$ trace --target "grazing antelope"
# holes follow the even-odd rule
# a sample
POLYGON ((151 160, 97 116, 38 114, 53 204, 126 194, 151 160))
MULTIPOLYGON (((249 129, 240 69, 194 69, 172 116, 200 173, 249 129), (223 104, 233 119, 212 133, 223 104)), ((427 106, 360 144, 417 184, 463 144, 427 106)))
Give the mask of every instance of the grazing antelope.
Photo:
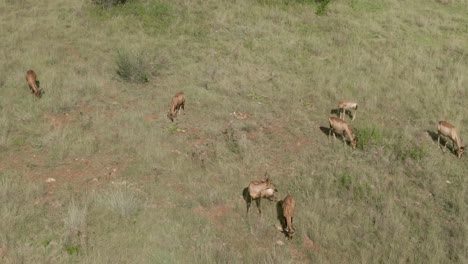
POLYGON ((173 122, 175 117, 177 116, 181 107, 184 111, 186 109, 184 108, 185 102, 185 95, 183 92, 179 92, 175 94, 173 98, 172 98, 170 111, 168 112, 167 117, 173 122))
POLYGON ((356 148, 357 140, 355 136, 354 136, 348 123, 345 121, 336 117, 329 117, 329 122, 330 126, 328 138, 329 140, 332 133, 336 141, 336 137, 335 132, 340 132, 343 136, 343 141, 345 145, 345 139, 345 132, 351 143, 353 149, 355 149, 356 148))
POLYGON ((344 120, 344 119, 346 111, 347 110, 355 109, 354 113, 352 113, 352 120, 354 120, 355 119, 358 106, 358 104, 354 102, 345 100, 341 100, 338 105, 340 116, 340 118, 344 120))
POLYGON ((285 231, 289 239, 292 239, 295 232, 295 228, 293 225, 293 220, 295 208, 295 200, 293 196, 291 195, 287 195, 283 201, 282 206, 283 211, 283 215, 286 221, 286 227, 285 231))
POLYGON ((440 146, 440 139, 441 135, 445 136, 447 138, 446 139, 443 151, 445 152, 447 144, 449 138, 452 142, 452 150, 455 151, 455 143, 457 146, 457 154, 458 158, 462 158, 461 157, 464 152, 465 146, 461 146, 462 142, 459 131, 456 127, 445 121, 440 121, 438 124, 438 146, 440 146))
POLYGON ((42 90, 39 89, 37 85, 37 81, 35 72, 32 70, 28 70, 26 76, 26 80, 31 91, 35 96, 40 98, 42 94, 42 90))
POLYGON ((271 182, 268 177, 264 180, 260 181, 253 181, 249 184, 248 189, 248 193, 246 198, 247 206, 247 212, 248 214, 249 210, 252 200, 255 200, 259 212, 261 215, 261 211, 260 204, 261 198, 267 198, 271 200, 275 200, 277 199, 274 193, 278 191, 277 190, 275 186, 271 182))

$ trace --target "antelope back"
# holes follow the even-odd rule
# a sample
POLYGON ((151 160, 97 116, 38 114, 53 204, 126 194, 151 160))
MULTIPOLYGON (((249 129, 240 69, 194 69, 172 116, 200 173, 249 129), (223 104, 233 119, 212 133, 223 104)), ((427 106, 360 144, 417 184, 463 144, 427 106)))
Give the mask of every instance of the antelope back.
POLYGON ((341 131, 348 129, 349 129, 349 126, 347 122, 346 121, 336 117, 332 116, 333 117, 329 117, 329 120, 330 126, 336 130, 341 131))

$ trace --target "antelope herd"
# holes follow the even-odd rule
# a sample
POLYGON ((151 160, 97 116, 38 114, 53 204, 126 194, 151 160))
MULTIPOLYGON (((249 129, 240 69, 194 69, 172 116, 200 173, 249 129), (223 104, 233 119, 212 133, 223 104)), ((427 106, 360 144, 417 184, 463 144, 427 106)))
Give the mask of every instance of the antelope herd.
MULTIPOLYGON (((252 181, 245 190, 246 192, 245 197, 247 205, 247 215, 252 201, 255 201, 260 215, 261 211, 260 205, 262 198, 266 198, 272 201, 278 202, 281 206, 281 217, 284 221, 283 231, 290 240, 296 231, 293 225, 293 220, 295 208, 295 200, 293 196, 288 194, 283 201, 279 201, 276 195, 277 189, 267 176, 265 179, 258 181, 252 181)), ((349 139, 352 148, 355 149, 357 144, 357 139, 350 126, 345 120, 346 112, 349 111, 351 118, 351 122, 355 119, 358 106, 356 102, 345 100, 341 100, 338 104, 339 117, 332 116, 328 118, 329 123, 328 140, 332 134, 336 141, 336 133, 341 133, 344 144, 346 144, 345 136, 349 139)), ((452 141, 452 151, 455 152, 455 144, 457 148, 456 151, 457 158, 461 158, 464 152, 465 148, 462 144, 459 130, 457 128, 446 121, 439 121, 437 128, 438 133, 437 144, 442 149, 440 142, 440 137, 443 136, 446 138, 443 150, 445 152, 448 142, 452 141)), ((184 92, 178 92, 172 98, 170 108, 166 116, 173 122, 178 115, 181 109, 185 110, 185 104, 186 98, 184 92)), ((32 70, 28 70, 26 74, 26 81, 32 93, 39 98, 42 96, 43 92, 38 86, 36 73, 32 70)))

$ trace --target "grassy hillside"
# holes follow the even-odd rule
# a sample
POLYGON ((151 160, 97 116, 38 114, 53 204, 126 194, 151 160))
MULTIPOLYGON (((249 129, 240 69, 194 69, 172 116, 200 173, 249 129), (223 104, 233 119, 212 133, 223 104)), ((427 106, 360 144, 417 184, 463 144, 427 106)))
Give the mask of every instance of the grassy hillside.
POLYGON ((240 0, 234 1, 134 0, 115 8, 101 9, 89 1, 42 0, 0 0, 0 263, 468 263, 468 230, 467 155, 459 159, 449 151, 443 153, 437 146, 437 122, 445 119, 459 128, 462 138, 468 138, 468 4, 467 0, 443 0, 385 1, 357 0, 330 1, 320 16, 320 3, 303 0, 240 0), (254 205, 247 216, 242 191, 251 181, 262 179, 267 171, 283 199, 288 193, 296 197, 296 236, 289 242, 280 231, 276 203, 262 200, 263 215, 259 215, 254 205), (352 99, 359 103, 356 119, 350 123, 359 141, 356 151, 338 141, 327 141, 328 118, 340 99, 352 99), (181 90, 187 95, 186 111, 172 123, 166 117, 172 95, 181 90), (30 68, 36 72, 44 95, 40 100, 31 95, 24 76, 30 68))

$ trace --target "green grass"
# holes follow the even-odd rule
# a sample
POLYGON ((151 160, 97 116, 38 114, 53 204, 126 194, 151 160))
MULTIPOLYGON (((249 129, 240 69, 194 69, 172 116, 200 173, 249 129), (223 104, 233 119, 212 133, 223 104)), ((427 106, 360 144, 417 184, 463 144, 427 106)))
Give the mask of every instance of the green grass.
POLYGON ((385 1, 349 0, 328 2, 321 15, 315 14, 322 4, 313 0, 229 1, 135 0, 107 9, 86 1, 47 0, 45 4, 0 0, 2 59, 0 65, 0 263, 446 263, 467 263, 467 157, 440 150, 436 144, 437 121, 446 120, 457 126, 465 139, 468 125, 466 105, 468 61, 466 1, 385 1), (241 191, 252 181, 261 179, 267 171, 283 199, 288 193, 296 197, 295 236, 290 242, 277 229, 279 223, 275 202, 262 200, 262 217, 253 205, 248 216, 241 191), (354 121, 346 117, 359 140, 356 150, 327 138, 328 117, 341 99, 356 100, 360 108, 354 121), (187 98, 185 110, 172 124, 166 117, 173 94, 183 90, 187 98), (30 94, 24 75, 30 68, 36 72, 45 95, 39 100, 30 94), (236 119, 233 112, 246 114, 247 119, 236 119), (57 180, 47 184, 48 177, 57 180))

